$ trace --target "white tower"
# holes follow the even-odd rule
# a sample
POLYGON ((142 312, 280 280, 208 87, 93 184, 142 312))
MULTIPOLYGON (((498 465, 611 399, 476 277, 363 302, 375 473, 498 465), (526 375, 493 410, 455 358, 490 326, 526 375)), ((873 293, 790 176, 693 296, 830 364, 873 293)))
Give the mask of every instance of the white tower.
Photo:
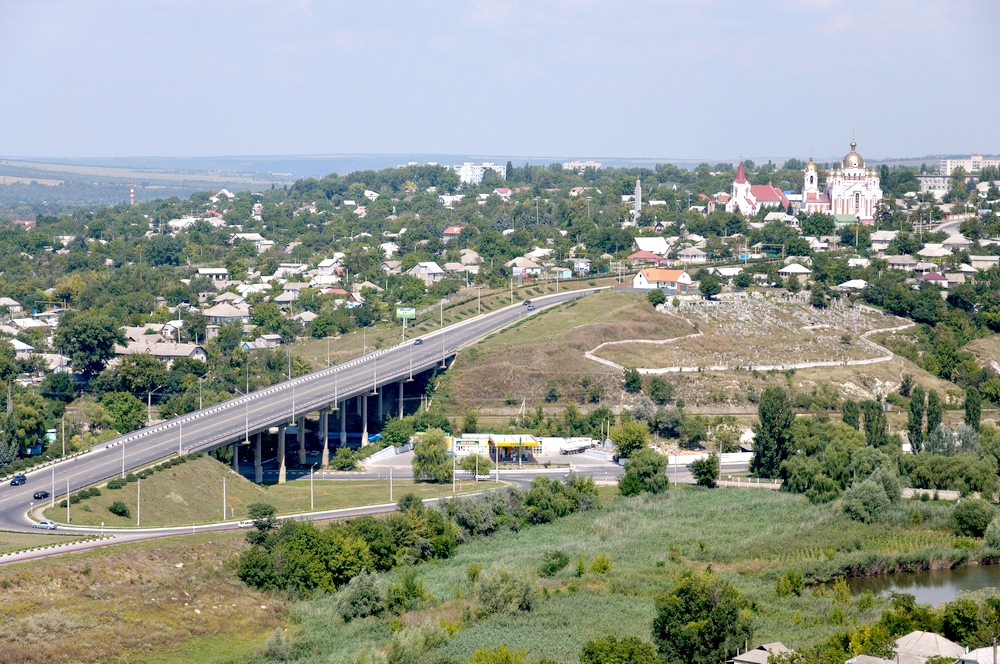
POLYGON ((815 194, 818 198, 819 192, 819 175, 818 170, 813 161, 812 155, 810 154, 809 162, 805 168, 804 175, 803 198, 804 200, 809 193, 815 194))
POLYGON ((634 203, 633 216, 637 223, 641 213, 642 202, 641 183, 639 178, 637 178, 634 194, 634 203))

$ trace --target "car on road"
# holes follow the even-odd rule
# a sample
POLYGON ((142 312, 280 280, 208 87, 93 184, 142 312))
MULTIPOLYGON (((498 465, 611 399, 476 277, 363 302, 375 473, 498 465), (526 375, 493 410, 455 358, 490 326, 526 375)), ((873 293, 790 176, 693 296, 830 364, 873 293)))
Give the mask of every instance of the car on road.
POLYGON ((22 485, 26 483, 26 479, 25 475, 21 474, 17 474, 13 476, 13 477, 10 483, 11 486, 17 486, 22 485))
POLYGON ((423 343, 423 339, 419 338, 413 342, 414 347, 415 346, 422 345, 423 343))
POLYGON ((479 475, 475 475, 475 480, 478 481, 489 481, 492 477, 488 474, 477 474, 479 475))
POLYGON ((33 495, 34 500, 40 500, 48 498, 50 495, 48 491, 42 490, 38 490, 33 495))
POLYGON ((255 527, 256 522, 253 520, 242 520, 238 522, 238 528, 251 528, 255 527))
POLYGON ((36 528, 50 530, 54 530, 57 528, 57 524, 50 520, 43 520, 32 524, 32 528, 36 528))
POLYGON ((525 300, 522 302, 522 306, 532 306, 532 304, 531 300, 525 300))
POLYGON ((527 306, 527 310, 531 311, 535 310, 535 306, 530 304, 527 306))

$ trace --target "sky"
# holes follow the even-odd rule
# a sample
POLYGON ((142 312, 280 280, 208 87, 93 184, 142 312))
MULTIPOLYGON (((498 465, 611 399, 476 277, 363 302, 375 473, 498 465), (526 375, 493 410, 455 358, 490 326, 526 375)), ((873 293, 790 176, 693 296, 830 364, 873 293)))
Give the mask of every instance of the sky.
POLYGON ((718 159, 840 158, 855 135, 861 155, 873 159, 941 154, 1000 153, 1000 4, 996 0, 760 1, 466 0, 331 1, 229 0, 0 0, 0 156, 75 157, 359 154, 474 154, 507 157, 718 159))

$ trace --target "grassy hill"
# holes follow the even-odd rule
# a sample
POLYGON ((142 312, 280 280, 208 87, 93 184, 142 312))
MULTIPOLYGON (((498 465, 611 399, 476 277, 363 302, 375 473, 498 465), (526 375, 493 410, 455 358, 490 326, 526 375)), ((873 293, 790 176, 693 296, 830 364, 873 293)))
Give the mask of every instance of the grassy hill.
MULTIPOLYGON (((222 479, 226 477, 226 492, 227 520, 246 518, 248 505, 255 503, 268 503, 277 507, 279 514, 306 512, 310 510, 310 488, 308 479, 298 479, 283 485, 258 485, 231 472, 228 466, 209 456, 204 456, 156 473, 141 483, 142 527, 186 525, 222 521, 223 492, 222 479)), ((131 527, 136 525, 138 490, 138 483, 130 483, 118 490, 101 489, 102 495, 86 499, 71 507, 72 524, 77 525, 100 526, 103 521, 109 527, 131 527), (115 501, 123 501, 128 507, 131 515, 127 518, 112 514, 107 508, 115 501)), ((390 502, 388 480, 317 480, 314 484, 316 511, 390 502)), ((452 485, 415 483, 411 480, 393 480, 393 495, 395 499, 407 492, 412 492, 423 498, 451 495, 452 485)), ((45 510, 45 517, 65 523, 66 508, 57 508, 45 510)), ((474 488, 474 483, 460 482, 459 490, 464 492, 474 488)))

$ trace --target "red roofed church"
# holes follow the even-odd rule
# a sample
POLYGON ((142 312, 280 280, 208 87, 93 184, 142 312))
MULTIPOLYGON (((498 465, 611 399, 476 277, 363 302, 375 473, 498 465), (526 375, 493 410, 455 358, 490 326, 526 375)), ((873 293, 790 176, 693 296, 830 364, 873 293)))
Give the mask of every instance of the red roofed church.
POLYGON ((788 199, 781 190, 769 184, 765 185, 753 185, 748 182, 742 162, 740 163, 732 187, 732 197, 726 205, 726 211, 732 213, 738 210, 746 217, 753 217, 761 208, 776 208, 787 209, 789 204, 788 199))

